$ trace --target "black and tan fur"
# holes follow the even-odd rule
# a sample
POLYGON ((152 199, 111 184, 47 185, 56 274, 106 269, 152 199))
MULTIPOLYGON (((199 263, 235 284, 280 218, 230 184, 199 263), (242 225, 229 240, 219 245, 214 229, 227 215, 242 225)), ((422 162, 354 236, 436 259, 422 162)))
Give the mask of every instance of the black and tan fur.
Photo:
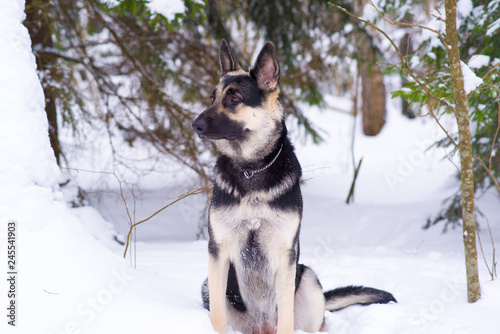
POLYGON ((215 166, 215 181, 209 213, 209 246, 208 278, 202 286, 203 305, 210 310, 211 323, 217 333, 225 333, 228 325, 243 333, 292 333, 296 329, 314 333, 322 328, 325 310, 335 310, 354 304, 386 303, 395 300, 391 294, 381 290, 359 287, 346 287, 324 293, 317 277, 311 269, 299 263, 299 235, 302 213, 302 199, 299 182, 301 168, 287 135, 284 111, 278 98, 279 90, 279 66, 275 54, 274 45, 270 42, 265 44, 250 72, 243 71, 233 57, 227 43, 223 40, 220 47, 221 80, 211 95, 212 104, 198 116, 192 125, 200 138, 214 141, 221 154, 215 166))

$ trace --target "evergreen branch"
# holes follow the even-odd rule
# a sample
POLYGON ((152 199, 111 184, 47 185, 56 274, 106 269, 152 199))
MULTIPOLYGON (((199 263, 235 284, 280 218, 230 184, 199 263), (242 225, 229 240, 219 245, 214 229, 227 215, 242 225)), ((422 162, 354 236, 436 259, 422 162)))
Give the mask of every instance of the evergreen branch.
MULTIPOLYGON (((419 80, 417 76, 416 76, 411 72, 412 68, 411 67, 405 68, 400 67, 391 63, 383 62, 377 62, 377 64, 381 65, 385 65, 393 67, 399 70, 400 71, 405 73, 412 77, 418 85, 424 89, 429 98, 433 99, 436 102, 430 106, 433 108, 437 102, 443 103, 448 108, 453 111, 455 109, 453 105, 444 99, 439 97, 437 97, 429 90, 426 82, 424 81, 419 80)), ((440 94, 443 91, 441 90, 440 94)))

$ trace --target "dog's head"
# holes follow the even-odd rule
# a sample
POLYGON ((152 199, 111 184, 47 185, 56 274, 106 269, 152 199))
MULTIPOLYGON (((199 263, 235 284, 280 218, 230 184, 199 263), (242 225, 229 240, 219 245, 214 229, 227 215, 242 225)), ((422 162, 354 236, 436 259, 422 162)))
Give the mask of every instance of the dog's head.
POLYGON ((278 100, 279 90, 279 65, 276 58, 274 45, 270 42, 266 43, 260 52, 254 65, 249 72, 243 71, 235 60, 226 41, 222 39, 220 47, 221 80, 211 95, 211 105, 199 115, 192 125, 200 138, 214 140, 219 150, 224 154, 236 160, 247 161, 252 161, 270 153, 283 130, 284 111, 278 100))

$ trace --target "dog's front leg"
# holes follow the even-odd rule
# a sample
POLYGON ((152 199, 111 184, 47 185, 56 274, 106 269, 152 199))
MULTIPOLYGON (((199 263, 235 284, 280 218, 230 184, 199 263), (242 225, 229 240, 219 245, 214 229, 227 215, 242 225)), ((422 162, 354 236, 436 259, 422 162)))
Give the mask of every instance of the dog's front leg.
POLYGON ((291 263, 289 259, 288 252, 283 252, 282 256, 281 256, 278 270, 276 274, 276 291, 278 307, 278 313, 277 334, 289 334, 294 332, 294 303, 295 285, 296 265, 295 261, 291 263))
POLYGON ((222 334, 226 333, 227 326, 226 303, 226 291, 229 267, 229 259, 228 252, 221 249, 220 250, 217 255, 209 254, 208 269, 209 304, 211 322, 214 329, 217 333, 222 334))

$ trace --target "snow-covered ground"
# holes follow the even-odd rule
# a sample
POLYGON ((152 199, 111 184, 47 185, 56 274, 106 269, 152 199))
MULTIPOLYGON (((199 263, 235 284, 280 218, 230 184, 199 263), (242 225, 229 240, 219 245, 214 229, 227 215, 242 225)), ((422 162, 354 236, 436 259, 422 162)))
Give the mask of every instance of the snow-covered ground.
MULTIPOLYGON (((96 193, 89 193, 92 206, 69 209, 57 184, 62 178, 52 155, 48 140, 42 90, 37 78, 28 33, 22 25, 24 0, 0 0, 0 101, 0 185, 0 251, 3 263, 7 262, 6 242, 8 220, 17 221, 17 252, 16 327, 8 325, 7 269, 5 265, 0 283, 0 299, 4 314, 0 323, 0 333, 44 334, 67 333, 213 333, 207 312, 201 306, 200 287, 207 274, 207 241, 195 240, 200 210, 206 205, 201 195, 190 197, 169 208, 137 228, 134 259, 122 259, 124 248, 113 239, 117 233, 126 234, 128 229, 124 204, 117 194, 118 184, 111 178, 104 189, 91 173, 79 172, 76 179, 93 188, 96 193)), ((316 271, 325 289, 351 284, 367 285, 392 292, 399 304, 356 306, 334 313, 326 313, 327 333, 408 334, 418 333, 447 334, 500 334, 500 283, 491 280, 480 254, 479 261, 482 298, 474 304, 467 304, 461 228, 451 229, 442 235, 442 225, 422 230, 427 218, 438 211, 443 200, 457 189, 456 168, 440 150, 425 150, 441 134, 431 119, 407 120, 400 115, 395 102, 391 100, 387 125, 378 137, 365 138, 357 125, 355 152, 356 159, 364 157, 356 188, 355 204, 344 204, 352 178, 350 143, 352 120, 350 116, 336 112, 309 111, 310 119, 325 131, 325 143, 319 147, 299 140, 292 123, 290 128, 304 172, 303 194, 305 203, 301 239, 301 260, 316 271)), ((164 177, 148 184, 135 198, 126 190, 125 196, 138 222, 195 185, 194 181, 164 177)), ((477 199, 477 204, 484 216, 478 216, 485 254, 490 264, 493 252, 485 222, 488 217, 497 248, 500 244, 500 201, 493 189, 477 199)), ((349 101, 333 97, 329 103, 349 109, 349 101)), ((447 128, 454 128, 452 120, 442 119, 447 128)))

